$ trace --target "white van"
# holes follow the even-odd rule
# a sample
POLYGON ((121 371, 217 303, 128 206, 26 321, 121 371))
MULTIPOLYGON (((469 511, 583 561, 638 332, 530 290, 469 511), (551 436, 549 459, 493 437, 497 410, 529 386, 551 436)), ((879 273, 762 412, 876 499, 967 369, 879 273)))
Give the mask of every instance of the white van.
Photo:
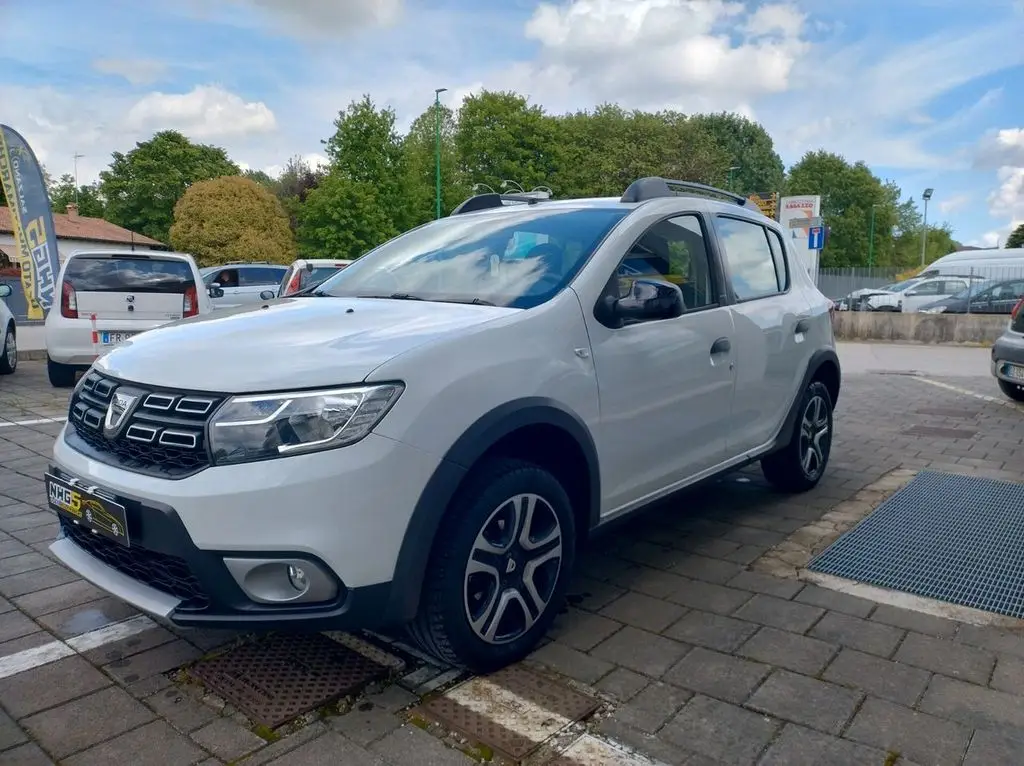
POLYGON ((986 249, 960 251, 949 254, 938 259, 921 271, 918 276, 925 277, 941 276, 980 277, 989 280, 1008 280, 1024 278, 1024 248, 990 248, 986 249))
POLYGON ((96 358, 140 333, 175 320, 210 313, 213 305, 194 259, 189 254, 157 251, 97 251, 72 252, 63 264, 58 281, 59 304, 48 311, 44 326, 49 380, 54 387, 73 386, 77 372, 86 370, 96 358))

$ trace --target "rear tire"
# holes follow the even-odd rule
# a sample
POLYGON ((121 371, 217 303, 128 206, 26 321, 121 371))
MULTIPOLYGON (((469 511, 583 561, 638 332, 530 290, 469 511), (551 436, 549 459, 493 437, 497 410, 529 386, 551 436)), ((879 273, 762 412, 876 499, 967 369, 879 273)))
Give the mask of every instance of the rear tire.
POLYGON ((997 378, 998 385, 1002 393, 1012 400, 1018 402, 1024 402, 1024 387, 1014 383, 997 378))
POLYGON ((75 366, 58 363, 47 357, 47 371, 49 380, 52 386, 58 388, 66 388, 73 387, 75 383, 76 371, 75 366))
POLYGON ((534 464, 518 459, 495 458, 476 468, 451 504, 437 533, 428 565, 418 614, 407 630, 423 650, 448 663, 479 673, 490 672, 525 658, 546 633, 563 604, 575 557, 575 524, 571 503, 565 489, 550 472, 534 464))
POLYGON ((14 373, 17 367, 18 362, 16 336, 16 328, 12 321, 5 330, 3 338, 2 346, 0 346, 0 375, 8 375, 14 373))
POLYGON ((827 387, 821 381, 812 381, 805 390, 798 406, 798 416, 790 442, 787 446, 761 460, 762 473, 768 482, 778 489, 794 493, 805 492, 815 487, 824 474, 830 454, 833 435, 833 418, 832 401, 827 387))

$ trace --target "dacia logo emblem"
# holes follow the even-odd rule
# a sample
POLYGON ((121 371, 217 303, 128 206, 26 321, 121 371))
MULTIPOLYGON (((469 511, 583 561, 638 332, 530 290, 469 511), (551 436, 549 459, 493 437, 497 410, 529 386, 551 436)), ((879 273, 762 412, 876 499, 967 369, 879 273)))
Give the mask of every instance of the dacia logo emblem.
POLYGON ((104 421, 104 435, 110 439, 114 438, 119 432, 140 396, 116 390, 108 405, 104 421))
POLYGON ((130 304, 134 303, 135 301, 135 296, 131 294, 130 294, 126 296, 126 302, 130 304))

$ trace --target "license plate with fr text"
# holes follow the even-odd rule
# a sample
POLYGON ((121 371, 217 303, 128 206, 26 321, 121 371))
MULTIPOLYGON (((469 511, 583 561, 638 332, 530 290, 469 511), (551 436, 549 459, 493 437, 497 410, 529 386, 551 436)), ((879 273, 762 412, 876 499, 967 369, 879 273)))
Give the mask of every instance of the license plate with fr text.
POLYGON ((100 340, 103 345, 117 345, 126 341, 133 337, 137 333, 128 331, 104 331, 100 333, 100 340))
POLYGON ((44 478, 49 506, 59 514, 79 527, 112 540, 124 546, 130 545, 127 523, 127 514, 124 506, 85 490, 50 474, 45 474, 44 478))

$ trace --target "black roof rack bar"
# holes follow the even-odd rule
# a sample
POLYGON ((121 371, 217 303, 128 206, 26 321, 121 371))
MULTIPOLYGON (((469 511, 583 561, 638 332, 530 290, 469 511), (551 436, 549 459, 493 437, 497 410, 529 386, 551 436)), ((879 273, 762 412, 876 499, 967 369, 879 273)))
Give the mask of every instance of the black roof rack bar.
POLYGON ((511 194, 485 193, 470 197, 458 205, 449 215, 455 215, 502 207, 506 201, 513 202, 523 202, 531 205, 549 199, 547 197, 530 194, 515 193, 511 194))
POLYGON ((754 208, 758 207, 745 197, 737 193, 694 182, 666 179, 659 177, 646 177, 634 181, 625 191, 620 201, 624 203, 642 202, 651 199, 678 196, 678 192, 672 191, 673 186, 685 191, 696 192, 723 197, 732 201, 741 206, 754 208))

